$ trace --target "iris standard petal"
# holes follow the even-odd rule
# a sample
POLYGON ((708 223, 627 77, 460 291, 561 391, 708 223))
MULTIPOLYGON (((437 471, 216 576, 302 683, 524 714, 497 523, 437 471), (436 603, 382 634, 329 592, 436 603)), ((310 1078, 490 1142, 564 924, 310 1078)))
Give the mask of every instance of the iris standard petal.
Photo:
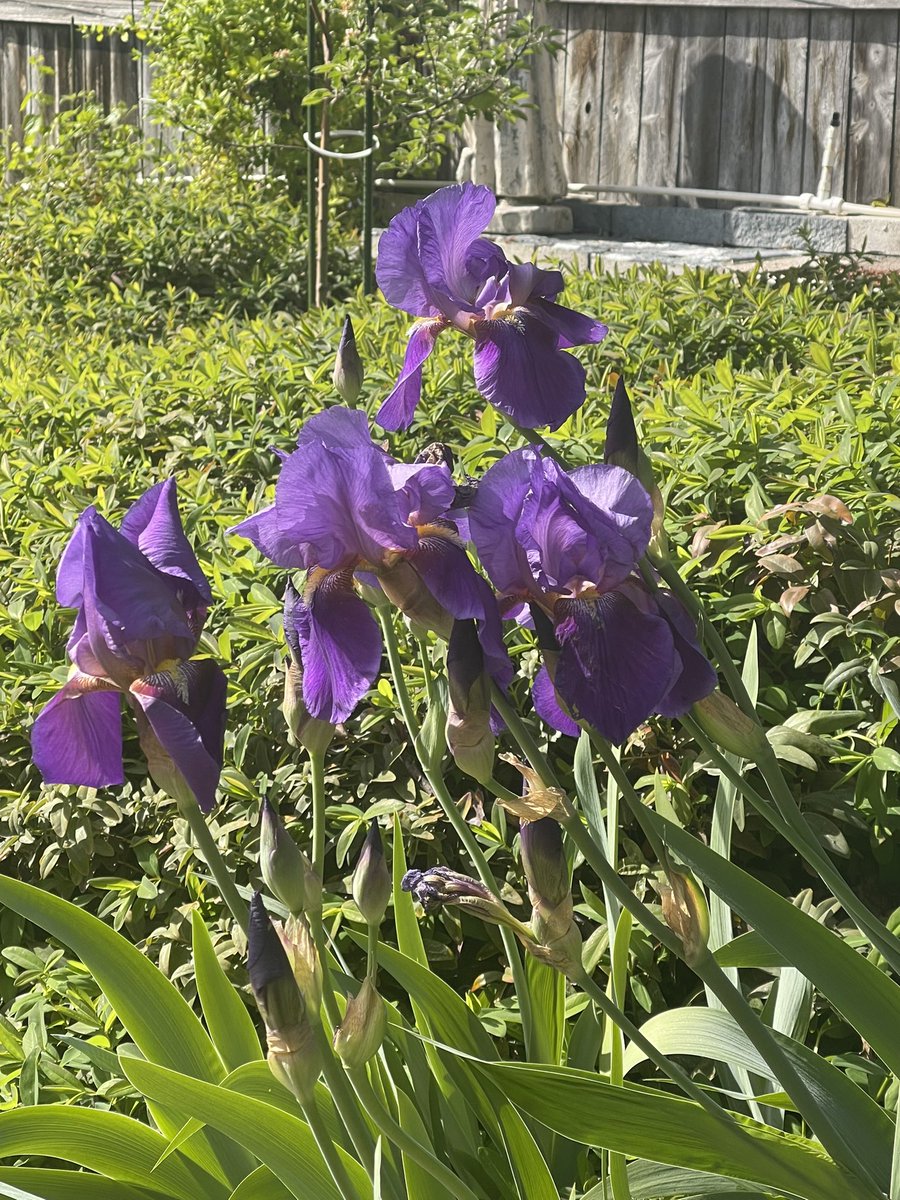
POLYGON ((418 223, 421 201, 404 209, 394 217, 379 240, 375 275, 377 283, 388 302, 393 306, 414 316, 442 316, 441 311, 434 301, 420 261, 418 223))
POLYGON ((382 644, 379 629, 367 605, 355 594, 349 571, 315 578, 306 597, 296 597, 289 618, 293 628, 288 641, 296 634, 303 666, 303 700, 312 716, 336 725, 346 720, 377 678, 381 663, 382 644))
POLYGON ((185 536, 178 507, 177 488, 174 478, 169 478, 151 487, 129 509, 120 525, 120 532, 128 540, 162 573, 178 581, 185 581, 194 591, 186 600, 191 608, 195 608, 212 601, 211 590, 188 540, 185 536))
POLYGON ((681 670, 667 693, 657 704, 656 711, 661 715, 669 717, 681 716, 697 701, 710 694, 717 686, 717 674, 700 647, 695 624, 678 599, 670 592, 660 589, 654 597, 660 612, 669 625, 673 635, 675 648, 681 663, 681 670))
POLYGON ((581 731, 577 723, 562 708, 552 681, 546 667, 542 666, 535 677, 532 686, 532 700, 536 714, 550 727, 568 736, 578 737, 581 731))
POLYGON ((473 302, 483 282, 481 272, 470 274, 470 266, 482 266, 481 258, 470 253, 473 243, 478 241, 492 219, 496 206, 496 198, 488 187, 467 182, 440 188, 421 202, 418 217, 418 257, 431 294, 445 316, 452 320, 460 313, 476 311, 473 302))
POLYGON ((366 415, 361 409, 350 409, 340 405, 335 405, 308 418, 301 427, 297 440, 298 447, 313 442, 318 442, 327 447, 341 447, 346 448, 359 447, 368 448, 372 446, 372 442, 366 415))
POLYGON ((514 317, 502 320, 478 321, 475 326, 475 379, 478 389, 487 400, 518 424, 527 428, 548 427, 555 430, 582 405, 585 397, 585 371, 580 362, 571 355, 558 349, 557 333, 526 310, 517 310, 514 317))
POLYGON ((56 597, 61 606, 71 608, 79 608, 82 602, 84 575, 84 540, 86 527, 94 520, 103 521, 94 506, 90 506, 82 512, 77 521, 72 534, 64 550, 57 569, 56 586, 56 597))
POLYGON ((536 455, 533 450, 526 448, 505 455, 489 468, 480 481, 468 509, 469 532, 483 567, 497 590, 503 595, 531 590, 533 584, 531 569, 524 549, 514 535, 531 483, 531 465, 536 455))
POLYGON ((396 462, 388 462, 388 471, 393 484, 401 500, 401 509, 408 523, 415 525, 423 525, 442 517, 454 503, 457 490, 448 467, 442 464, 407 464, 396 462))
POLYGON ((392 391, 381 405, 375 419, 385 429, 392 431, 409 428, 421 396, 422 378, 422 366, 433 351, 437 336, 447 326, 443 320, 431 320, 417 323, 411 330, 400 375, 392 391))
POLYGON ((145 731, 142 741, 152 776, 159 786, 167 787, 169 783, 167 776, 173 767, 183 779, 204 812, 213 808, 222 765, 225 716, 226 680, 221 668, 210 659, 182 664, 176 672, 141 678, 133 682, 130 691, 164 755, 159 755, 157 748, 148 744, 145 731))
POLYGON ((642 611, 617 590, 593 600, 558 600, 555 612, 555 632, 561 648, 555 676, 555 687, 573 713, 588 722, 612 743, 620 744, 652 713, 669 690, 681 668, 670 626, 660 615, 642 611))
POLYGON ((298 544, 294 533, 283 530, 279 522, 277 506, 272 505, 229 528, 227 533, 248 539, 264 556, 277 565, 289 569, 299 569, 308 566, 306 549, 298 544))
MULTIPOLYGON (((388 457, 370 442, 368 446, 332 447, 310 442, 301 446, 284 462, 276 487, 276 510, 279 535, 294 544, 305 567, 317 566, 327 570, 340 569, 360 560, 379 562, 386 549, 414 548, 416 533, 408 526, 388 470, 388 457)), ((294 565, 276 558, 278 565, 294 565)))
POLYGON ((455 620, 474 619, 485 660, 485 669, 498 686, 505 689, 512 680, 514 670, 503 640, 502 624, 496 599, 490 585, 477 573, 464 548, 452 537, 436 533, 422 538, 417 551, 409 562, 438 604, 455 620))
POLYGON ((507 280, 509 303, 515 306, 519 306, 541 298, 553 301, 564 288, 563 274, 558 270, 549 270, 538 268, 534 263, 510 264, 508 271, 507 280))
POLYGON ((121 785, 125 779, 123 766, 121 704, 120 694, 109 684, 89 676, 75 674, 52 698, 37 717, 31 731, 32 757, 45 782, 98 788, 121 785))
POLYGON ((189 623, 184 606, 178 602, 169 582, 156 570, 132 543, 101 518, 94 517, 85 525, 83 613, 87 638, 93 655, 109 678, 126 685, 134 675, 153 670, 158 662, 171 658, 188 659, 196 644, 196 636, 189 623))

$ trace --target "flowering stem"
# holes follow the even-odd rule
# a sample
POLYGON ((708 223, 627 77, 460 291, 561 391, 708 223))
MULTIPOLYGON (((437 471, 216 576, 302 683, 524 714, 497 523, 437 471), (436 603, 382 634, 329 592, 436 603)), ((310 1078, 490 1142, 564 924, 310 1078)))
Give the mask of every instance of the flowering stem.
POLYGON ((437 1158, 423 1145, 404 1130, 389 1112, 376 1093, 370 1082, 365 1067, 359 1067, 349 1072, 354 1087, 369 1116, 382 1135, 394 1144, 403 1154, 416 1163, 444 1188, 447 1194, 461 1200, 477 1200, 475 1194, 453 1171, 437 1158))
POLYGON ((331 1041, 321 1023, 315 1020, 317 1042, 322 1064, 322 1072, 338 1113, 344 1124, 359 1159, 371 1178, 374 1170, 374 1145, 371 1134, 364 1121, 355 1097, 349 1085, 344 1071, 334 1054, 331 1041))
POLYGON ((313 1100, 302 1106, 305 1118, 339 1193, 343 1200, 363 1200, 351 1182, 337 1148, 332 1141, 313 1100))
MULTIPOLYGON (((418 738, 419 727, 405 681, 394 626, 389 612, 379 608, 378 614, 398 702, 425 775, 440 805, 461 841, 482 883, 498 896, 499 887, 487 861, 470 828, 450 795, 442 776, 433 767, 418 738)), ((520 1006, 526 1051, 529 1055, 533 1044, 534 1030, 530 993, 521 956, 514 935, 501 925, 500 932, 520 1006)))
POLYGON ((193 796, 181 798, 176 797, 178 812, 186 821, 190 829, 195 844, 211 872, 222 899, 226 904, 234 919, 246 934, 248 922, 248 906, 238 891, 231 873, 220 852, 207 823, 206 818, 193 796))

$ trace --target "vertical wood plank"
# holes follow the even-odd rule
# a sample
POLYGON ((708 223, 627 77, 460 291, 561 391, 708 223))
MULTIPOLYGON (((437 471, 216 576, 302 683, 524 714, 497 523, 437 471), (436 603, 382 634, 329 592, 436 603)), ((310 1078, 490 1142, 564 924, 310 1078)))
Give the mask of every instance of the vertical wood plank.
POLYGON ((125 120, 132 125, 138 125, 138 64, 133 56, 133 41, 123 41, 118 37, 114 37, 110 43, 110 106, 123 105, 125 110, 125 120))
POLYGON ((896 96, 897 66, 898 13, 856 11, 853 20, 852 77, 847 150, 847 200, 864 203, 887 197, 891 189, 891 168, 893 147, 893 124, 896 96))
POLYGON ((0 128, 7 130, 12 141, 21 141, 23 128, 22 104, 27 90, 29 49, 28 42, 28 25, 21 22, 2 22, 0 26, 2 45, 0 52, 0 128))
POLYGON ((755 191, 759 188, 762 154, 765 95, 766 38, 768 15, 764 9, 727 10, 726 20, 718 174, 718 186, 724 190, 755 191))
POLYGON ((557 57, 555 66, 556 82, 555 95, 558 128, 563 129, 568 70, 568 55, 566 51, 567 43, 569 12, 570 6, 560 0, 554 0, 546 5, 547 22, 556 33, 558 42, 562 44, 563 50, 557 57))
POLYGON ((721 9, 685 9, 686 26, 684 38, 680 144, 677 181, 680 186, 715 188, 718 178, 719 140, 721 119, 725 28, 725 12, 721 9))
POLYGON ((769 12, 767 38, 766 69, 767 78, 764 117, 760 189, 763 193, 796 194, 801 191, 805 134, 806 91, 810 14, 804 11, 774 9, 769 12))
MULTIPOLYGON (((641 124, 643 43, 646 12, 644 7, 621 7, 612 5, 607 7, 604 47, 604 71, 603 108, 600 132, 600 182, 619 184, 637 183, 638 179, 638 161, 641 124)), ((607 193, 606 198, 615 198, 616 202, 638 202, 636 197, 607 193)))
POLYGON ((806 109, 806 133, 803 174, 801 190, 815 193, 822 164, 826 134, 833 112, 839 112, 841 123, 839 145, 833 175, 833 194, 844 196, 845 144, 849 118, 850 66, 853 18, 850 12, 812 12, 810 22, 809 67, 806 109))
POLYGON ((565 64, 566 82, 561 126, 564 140, 564 162, 569 182, 598 183, 600 176, 600 148, 603 101, 603 78, 606 8, 599 5, 575 4, 569 6, 565 64))
POLYGON ((105 110, 109 110, 110 90, 110 42, 105 35, 102 40, 89 33, 84 39, 83 46, 84 68, 84 87, 93 93, 95 99, 105 110))
MULTIPOLYGON (((681 113, 681 97, 685 9, 647 7, 644 45, 643 76, 637 182, 647 186, 677 185, 681 113)), ((642 197, 642 203, 659 205, 669 203, 664 198, 642 197)))

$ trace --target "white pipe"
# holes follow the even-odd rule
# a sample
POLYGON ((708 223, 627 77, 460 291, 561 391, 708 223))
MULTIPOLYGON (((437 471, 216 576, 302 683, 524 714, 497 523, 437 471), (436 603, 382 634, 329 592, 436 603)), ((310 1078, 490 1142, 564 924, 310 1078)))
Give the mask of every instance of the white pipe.
POLYGON ((827 130, 822 165, 816 193, 817 200, 826 200, 832 196, 833 186, 833 175, 838 149, 838 135, 840 124, 840 116, 839 112, 834 112, 827 130))
POLYGON ((821 200, 811 193, 795 195, 764 194, 736 191, 672 186, 664 187, 632 184, 628 185, 569 183, 569 193, 609 193, 664 197, 668 196, 715 200, 824 213, 832 215, 873 215, 890 218, 900 218, 900 208, 853 203, 838 197, 821 200))

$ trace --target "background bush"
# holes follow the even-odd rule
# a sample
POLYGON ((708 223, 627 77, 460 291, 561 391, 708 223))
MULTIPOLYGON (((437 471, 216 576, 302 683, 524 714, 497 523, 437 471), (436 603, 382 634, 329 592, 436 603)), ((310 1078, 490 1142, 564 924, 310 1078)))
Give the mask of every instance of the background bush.
MULTIPOLYGON (((203 641, 225 666, 231 689, 222 800, 211 825, 227 839, 239 884, 249 886, 258 798, 263 789, 302 823, 308 800, 305 762, 286 744, 281 716, 280 572, 224 530, 267 499, 278 468, 269 446, 289 447, 303 418, 335 400, 329 376, 345 309, 274 311, 285 283, 279 267, 269 281, 272 310, 247 313, 238 296, 254 292, 238 261, 220 267, 207 285, 155 290, 152 262, 166 256, 133 241, 135 277, 119 286, 108 275, 129 244, 126 222, 106 228, 104 196, 81 234, 49 186, 43 249, 28 257, 26 231, 6 226, 0 236, 21 249, 0 292, 0 651, 0 811, 3 869, 73 899, 123 929, 190 992, 186 913, 198 901, 214 924, 221 915, 173 807, 153 791, 126 718, 128 783, 116 792, 42 786, 29 762, 28 729, 35 713, 65 677, 64 644, 71 618, 52 596, 56 564, 77 515, 91 501, 115 521, 152 481, 176 474, 185 524, 217 597, 203 641)), ((762 708, 787 767, 804 785, 807 810, 854 885, 883 916, 900 904, 896 872, 898 667, 898 371, 897 284, 825 262, 793 279, 688 272, 673 279, 660 270, 569 279, 567 301, 610 322, 612 334, 599 350, 579 352, 589 368, 589 404, 557 435, 575 461, 600 458, 613 373, 625 372, 669 510, 669 537, 714 611, 738 661, 756 638, 762 708)), ((84 970, 6 912, 2 917, 5 998, 20 994, 0 1032, 5 1098, 91 1097, 125 1107, 136 1102, 104 1054, 115 1038, 113 1018, 84 970), (59 1042, 60 1013, 78 1004, 80 1044, 59 1042)), ((364 817, 396 810, 410 836, 429 842, 421 858, 454 862, 455 851, 392 713, 390 685, 384 678, 353 717, 329 758, 329 919, 338 924, 356 916, 343 884, 364 817)), ((519 437, 474 391, 468 342, 443 338, 426 372, 427 401, 411 434, 390 440, 401 458, 437 438, 451 437, 461 473, 481 474, 499 438, 512 447, 519 437)), ((627 752, 643 768, 646 799, 693 828, 703 826, 717 781, 705 762, 661 721, 641 729, 627 752)), ((434 965, 448 967, 492 1033, 508 1032, 515 1053, 516 1016, 505 1009, 502 963, 492 931, 467 923, 461 958, 458 919, 442 913, 424 928, 434 965)), ((381 302, 356 296, 349 302, 368 379, 362 400, 373 412, 400 369, 406 320, 381 302)), ((818 887, 802 862, 749 814, 735 837, 735 857, 787 896, 818 887)), ((629 1006, 639 1013, 688 1001, 691 983, 645 939, 634 937, 629 1006)), ((500 876, 516 883, 503 811, 488 807, 478 831, 500 876)), ((838 1054, 860 1049, 831 1009, 812 1018, 838 1054)), ((653 896, 641 836, 627 824, 622 831, 630 869, 653 896)), ((155 246, 202 246, 200 222, 161 233, 155 246)), ((132 202, 140 220, 169 193, 152 187, 132 202)), ((217 923, 218 949, 227 964, 238 959, 224 920, 217 923)), ((533 652, 524 637, 512 650, 529 674, 533 652)), ((874 1093, 887 1091, 884 1077, 861 1074, 874 1093)), ((557 738, 553 751, 570 759, 573 743, 557 738)), ((470 784, 453 773, 450 788, 463 797, 470 784)), ((596 901, 584 891, 584 910, 597 919, 596 901)), ((760 1003, 772 980, 760 973, 760 1003)))

